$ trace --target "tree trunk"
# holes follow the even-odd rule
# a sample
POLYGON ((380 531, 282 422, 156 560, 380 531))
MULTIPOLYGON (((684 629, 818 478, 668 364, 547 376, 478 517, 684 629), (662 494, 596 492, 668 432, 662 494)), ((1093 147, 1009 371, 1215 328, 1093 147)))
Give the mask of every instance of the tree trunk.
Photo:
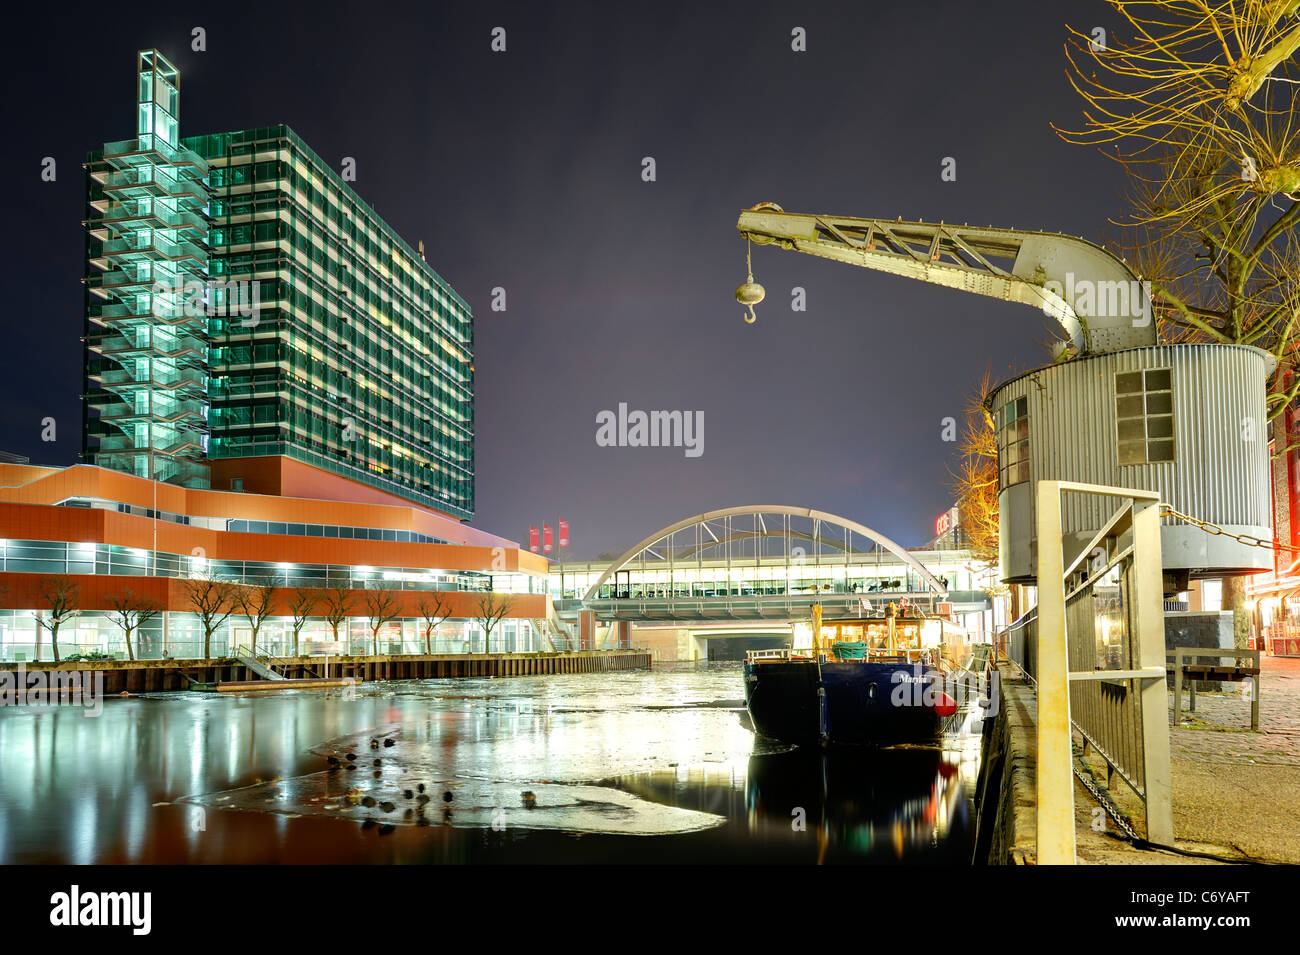
POLYGON ((133 630, 129 629, 124 631, 125 642, 129 660, 133 662, 135 661, 135 656, 132 638, 133 630))
POLYGON ((60 663, 60 660, 58 646, 58 625, 51 628, 51 639, 53 655, 53 659, 56 664, 60 663))
POLYGON ((1248 647, 1250 630, 1250 615, 1246 605, 1246 595, 1245 586, 1247 578, 1243 576, 1222 577, 1222 608, 1233 612, 1234 649, 1244 649, 1248 647))
POLYGON ((41 657, 42 643, 42 637, 44 629, 43 625, 38 622, 36 628, 35 651, 35 659, 38 663, 41 657))
POLYGON ((211 659, 210 643, 211 637, 211 630, 205 630, 204 639, 204 652, 203 654, 205 659, 211 659))
POLYGON ((296 627, 293 631, 293 653, 295 657, 299 656, 299 631, 296 627))
POLYGON ((432 627, 426 627, 426 654, 432 655, 432 627))

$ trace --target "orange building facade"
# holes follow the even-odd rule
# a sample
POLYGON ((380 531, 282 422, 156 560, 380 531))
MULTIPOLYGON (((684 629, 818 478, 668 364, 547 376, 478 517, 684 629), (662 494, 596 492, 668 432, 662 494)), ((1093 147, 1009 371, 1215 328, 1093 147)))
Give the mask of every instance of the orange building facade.
POLYGON ((256 651, 273 656, 484 652, 484 612, 504 609, 504 616, 491 627, 489 653, 547 650, 547 561, 512 542, 471 528, 460 520, 289 458, 269 457, 222 462, 234 471, 219 483, 242 491, 185 488, 88 465, 59 468, 0 463, 0 661, 54 660, 50 630, 59 590, 70 595, 73 613, 59 626, 59 658, 191 659, 203 656, 205 629, 196 602, 206 581, 218 581, 230 596, 207 644, 211 657, 230 655, 256 641, 256 651), (153 610, 127 644, 121 608, 136 605, 153 610), (343 602, 347 618, 329 612, 330 600, 343 602))

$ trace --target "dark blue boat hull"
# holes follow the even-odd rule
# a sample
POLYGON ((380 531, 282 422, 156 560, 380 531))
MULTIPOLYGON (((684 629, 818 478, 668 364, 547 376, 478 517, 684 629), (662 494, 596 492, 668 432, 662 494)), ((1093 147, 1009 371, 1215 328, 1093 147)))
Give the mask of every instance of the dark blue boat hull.
POLYGON ((932 741, 940 734, 944 719, 933 704, 944 680, 941 672, 932 668, 860 661, 826 662, 819 668, 815 662, 781 662, 751 662, 745 665, 745 689, 747 709, 756 731, 762 736, 791 744, 886 745, 932 741))

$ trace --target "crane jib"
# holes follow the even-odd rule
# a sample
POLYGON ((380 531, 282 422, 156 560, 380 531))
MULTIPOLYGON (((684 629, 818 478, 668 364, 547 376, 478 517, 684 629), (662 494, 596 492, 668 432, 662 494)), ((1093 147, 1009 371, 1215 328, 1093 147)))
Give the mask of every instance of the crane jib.
POLYGON ((756 245, 771 245, 989 297, 1019 302, 1040 309, 1062 325, 1078 354, 1096 354, 1156 344, 1150 288, 1134 274, 1123 260, 1085 239, 1054 233, 905 221, 786 213, 773 204, 767 203, 741 213, 736 228, 756 245))

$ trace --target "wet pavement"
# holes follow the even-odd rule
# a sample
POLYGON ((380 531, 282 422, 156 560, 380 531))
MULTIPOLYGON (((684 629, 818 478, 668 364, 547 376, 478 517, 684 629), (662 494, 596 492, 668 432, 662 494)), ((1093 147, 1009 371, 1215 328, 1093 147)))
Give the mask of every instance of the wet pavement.
POLYGON ((823 755, 756 739, 744 711, 741 667, 731 663, 663 666, 647 671, 500 679, 456 679, 363 684, 357 688, 238 694, 167 693, 106 700, 98 718, 76 708, 0 707, 0 862, 97 863, 674 862, 968 862, 972 835, 970 793, 978 767, 978 736, 960 732, 933 747, 823 755))
MULTIPOLYGON (((1138 850, 1120 840, 1108 824, 1095 831, 1094 800, 1076 781, 1076 811, 1079 859, 1093 864, 1211 864, 1215 859, 1300 865, 1300 715, 1300 659, 1264 656, 1261 661, 1259 731, 1250 731, 1250 700, 1243 684, 1224 683, 1220 691, 1198 691, 1196 713, 1189 712, 1190 694, 1184 690, 1179 724, 1170 728, 1172 803, 1177 848, 1214 858, 1138 850)), ((1136 795, 1117 778, 1110 792, 1111 799, 1132 816, 1139 832, 1143 831, 1144 807, 1136 795)), ((1168 699, 1171 724, 1173 694, 1168 699)), ((1100 773, 1101 760, 1092 760, 1100 773)))

